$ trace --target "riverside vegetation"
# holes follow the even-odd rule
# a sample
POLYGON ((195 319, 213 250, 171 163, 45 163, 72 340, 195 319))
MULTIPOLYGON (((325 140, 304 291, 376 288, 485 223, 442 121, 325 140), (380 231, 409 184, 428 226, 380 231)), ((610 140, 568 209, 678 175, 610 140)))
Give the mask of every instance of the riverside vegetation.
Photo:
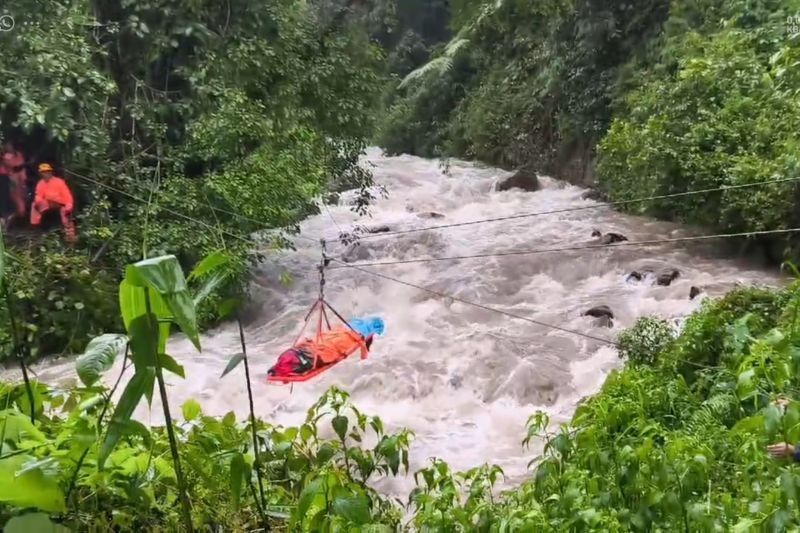
MULTIPOLYGON (((70 177, 83 201, 80 249, 66 252, 52 237, 0 251, 1 342, 11 363, 22 366, 24 381, 0 385, 0 519, 6 531, 276 530, 307 531, 782 531, 800 528, 800 469, 766 456, 768 442, 800 442, 800 282, 780 290, 743 288, 703 305, 678 334, 664 321, 647 316, 619 338, 625 367, 611 374, 600 393, 582 403, 569 424, 553 429, 545 413, 533 413, 520 445, 544 445, 527 482, 499 495, 494 489, 504 473, 492 464, 457 473, 437 458, 415 475, 417 486, 403 503, 373 491, 371 480, 408 471, 411 430, 386 431, 379 417, 360 412, 343 390, 331 389, 315 404, 300 427, 280 428, 258 418, 251 405, 247 418, 205 416, 194 400, 179 406, 168 403, 164 374, 191 379, 165 349, 171 332, 181 330, 199 350, 201 324, 237 317, 245 295, 251 234, 257 229, 286 229, 314 209, 312 199, 331 190, 357 187, 367 203, 370 180, 355 164, 378 116, 369 108, 384 96, 392 106, 381 130, 383 144, 395 151, 465 155, 508 166, 529 165, 554 168, 576 145, 599 146, 600 185, 614 199, 793 174, 797 115, 797 39, 786 33, 787 14, 796 15, 800 6, 786 1, 537 2, 460 0, 451 7, 450 33, 435 16, 425 30, 388 32, 392 3, 378 2, 369 10, 333 2, 167 2, 119 2, 47 2, 13 0, 2 8, 30 18, 25 33, 1 33, 0 71, 13 72, 0 92, 3 133, 43 147, 75 172, 105 185, 70 177), (26 369, 38 354, 82 351, 75 365, 81 384, 66 391, 39 383, 26 369), (166 419, 165 427, 147 427, 132 418, 136 407, 155 398, 166 419), (385 74, 406 78, 401 93, 385 92, 385 74), (203 229, 175 213, 210 222, 203 229)), ((791 224, 794 185, 776 185, 756 194, 726 193, 718 209, 693 210, 689 204, 648 204, 645 212, 738 229, 791 224)), ((219 379, 239 379, 252 396, 245 340, 219 379)))
MULTIPOLYGON (((241 530, 265 528, 310 531, 394 531, 402 527, 441 531, 650 531, 654 529, 694 531, 783 531, 799 527, 800 468, 768 458, 764 447, 771 441, 800 441, 800 281, 783 290, 739 289, 716 301, 708 300, 676 337, 668 323, 645 317, 619 339, 626 367, 611 374, 600 393, 578 407, 571 423, 553 431, 544 412, 532 415, 522 445, 545 442, 531 480, 499 496, 492 491, 503 471, 488 464, 466 472, 452 472, 444 462, 434 459, 431 466, 414 473, 418 486, 408 497, 412 521, 404 525, 402 506, 370 489, 370 479, 407 472, 411 431, 386 433, 379 418, 359 412, 343 390, 331 389, 310 409, 305 424, 292 428, 276 427, 258 419, 252 409, 247 420, 237 420, 232 412, 221 419, 204 416, 194 400, 181 405, 179 420, 166 398, 164 371, 186 378, 182 367, 164 351, 171 326, 178 326, 199 349, 195 305, 203 293, 191 294, 175 256, 161 256, 129 265, 118 291, 126 333, 105 334, 93 340, 75 364, 82 386, 69 390, 49 388, 33 380, 2 387, 0 470, 0 503, 7 531, 30 531, 50 523, 76 530, 212 530, 219 527, 241 530), (131 418, 140 401, 152 402, 156 384, 167 424, 165 428, 149 428, 131 418), (110 402, 122 375, 110 391, 99 380, 123 352, 123 370, 131 374, 115 406, 110 402)), ((225 261, 211 255, 189 277, 210 280, 225 261)), ((244 340, 241 353, 233 356, 222 377, 243 363, 248 391, 250 380, 244 340)))
MULTIPOLYGON (((428 63, 405 76, 388 98, 391 106, 379 139, 389 152, 474 158, 507 168, 527 167, 584 184, 594 184, 612 201, 774 180, 776 184, 753 188, 626 205, 632 212, 697 224, 732 233, 799 227, 797 182, 799 173, 797 130, 800 125, 798 62, 800 55, 799 1, 795 0, 579 0, 575 1, 461 0, 459 15, 450 22, 455 36, 428 63)), ((798 240, 780 236, 764 240, 770 258, 779 264, 784 253, 795 254, 798 240)))

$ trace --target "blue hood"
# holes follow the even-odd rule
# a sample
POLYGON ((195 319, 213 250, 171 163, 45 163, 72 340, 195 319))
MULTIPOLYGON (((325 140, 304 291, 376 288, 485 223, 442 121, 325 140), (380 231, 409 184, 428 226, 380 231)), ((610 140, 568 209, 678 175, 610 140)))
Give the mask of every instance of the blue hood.
POLYGON ((376 316, 371 317, 357 318, 351 320, 348 324, 365 338, 372 334, 383 335, 385 326, 382 319, 376 316))

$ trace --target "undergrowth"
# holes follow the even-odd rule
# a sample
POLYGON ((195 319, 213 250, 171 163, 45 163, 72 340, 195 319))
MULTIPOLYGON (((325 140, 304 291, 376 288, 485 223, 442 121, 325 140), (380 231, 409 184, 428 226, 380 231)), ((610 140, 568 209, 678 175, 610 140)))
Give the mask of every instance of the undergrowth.
MULTIPOLYGON (((622 337, 625 366, 609 376, 601 391, 578 406, 570 423, 554 429, 543 411, 530 417, 523 446, 544 444, 540 455, 531 457, 531 478, 515 489, 497 493, 503 470, 491 464, 456 473, 439 458, 415 473, 416 487, 409 496, 407 524, 402 504, 376 493, 371 482, 408 470, 411 431, 386 432, 380 419, 360 412, 341 389, 331 389, 313 406, 300 427, 280 428, 254 417, 239 421, 232 412, 221 418, 205 416, 192 399, 182 406, 180 419, 167 417, 168 428, 148 428, 130 417, 140 399, 153 397, 153 376, 164 370, 185 377, 183 368, 166 354, 155 355, 141 339, 165 336, 168 330, 141 329, 141 294, 154 299, 154 312, 172 319, 193 340, 197 336, 190 319, 193 298, 186 298, 174 257, 146 260, 130 267, 120 289, 123 317, 129 336, 114 334, 96 338, 76 364, 83 385, 66 391, 34 382, 0 387, 2 434, 0 450, 0 512, 10 531, 24 531, 38 523, 78 530, 191 530, 402 531, 786 531, 800 527, 800 470, 796 464, 771 458, 765 449, 771 443, 800 441, 800 282, 782 291, 744 287, 704 306, 689 318, 677 338, 663 322, 645 317, 622 337), (124 360, 134 372, 115 407, 100 377, 112 367, 119 348, 128 345, 124 360), (187 513, 183 515, 181 494, 185 491, 187 513)), ((211 275, 222 259, 209 257, 189 278, 211 275)), ((225 374, 247 359, 241 354, 233 356, 225 374)))

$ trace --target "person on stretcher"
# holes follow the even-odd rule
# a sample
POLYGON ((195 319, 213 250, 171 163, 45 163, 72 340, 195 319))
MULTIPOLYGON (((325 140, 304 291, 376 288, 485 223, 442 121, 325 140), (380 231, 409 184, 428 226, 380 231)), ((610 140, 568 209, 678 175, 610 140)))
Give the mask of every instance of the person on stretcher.
POLYGON ((273 367, 269 369, 268 375, 274 377, 284 377, 301 375, 321 367, 331 365, 339 362, 358 350, 362 359, 366 358, 375 336, 383 334, 384 324, 380 318, 376 317, 350 320, 350 327, 342 326, 321 333, 319 340, 306 339, 282 353, 273 367), (316 359, 316 367, 313 365, 316 359))

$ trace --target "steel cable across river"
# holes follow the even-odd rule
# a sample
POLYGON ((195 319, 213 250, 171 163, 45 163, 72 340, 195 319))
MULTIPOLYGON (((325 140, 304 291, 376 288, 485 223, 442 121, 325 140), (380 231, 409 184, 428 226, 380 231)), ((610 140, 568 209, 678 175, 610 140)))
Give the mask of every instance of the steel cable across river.
MULTIPOLYGON (((579 399, 598 391, 606 375, 621 363, 612 345, 532 324, 421 291, 347 267, 327 272, 326 298, 345 317, 377 315, 384 318, 386 329, 365 361, 354 356, 314 379, 291 387, 266 384, 266 372, 295 337, 318 290, 319 237, 335 240, 340 227, 347 232, 355 224, 396 230, 594 204, 584 197, 586 190, 542 177, 538 192, 495 191, 496 182, 509 174, 498 169, 452 160, 446 174, 438 161, 408 156, 384 157, 378 149, 370 149, 365 159, 372 163, 376 184, 387 187, 388 197, 374 201, 368 217, 359 217, 348 208, 356 193, 344 193, 338 204, 301 223, 303 235, 314 239, 297 239, 297 251, 273 254, 253 272, 252 296, 246 329, 257 415, 272 423, 289 425, 302 422, 308 409, 331 384, 344 388, 363 412, 379 415, 389 427, 404 426, 417 433, 411 452, 412 472, 435 456, 446 460, 455 469, 465 469, 487 462, 502 466, 509 486, 527 476, 527 464, 538 452, 521 447, 526 419, 537 409, 548 410, 554 423, 568 421, 579 399), (288 271, 293 279, 290 285, 280 283, 281 274, 288 271), (432 221, 431 213, 445 215, 432 221)), ((679 243, 643 247, 636 246, 373 267, 368 270, 545 323, 612 340, 640 316, 655 315, 679 321, 699 306, 703 298, 719 296, 739 284, 779 285, 778 275, 723 256, 719 242, 679 243), (659 286, 651 276, 629 280, 631 271, 657 272, 676 268, 681 274, 667 286, 659 286), (598 305, 608 306, 614 313, 612 328, 582 313, 598 305), (690 287, 701 287, 704 295, 690 300, 690 287)), ((703 232, 600 208, 366 239, 356 247, 329 241, 328 252, 353 263, 490 253, 501 251, 593 244, 593 230, 623 234, 631 241, 676 238, 703 232)), ((243 417, 247 411, 247 394, 239 375, 241 366, 223 379, 219 377, 231 355, 239 351, 236 324, 223 326, 202 336, 203 353, 197 353, 188 341, 178 338, 168 350, 185 367, 187 380, 170 380, 169 395, 177 405, 194 397, 209 415, 222 415, 231 410, 243 417)), ((33 367, 41 380, 53 384, 75 380, 74 362, 61 360, 33 367)), ((413 484, 413 476, 377 481, 377 489, 405 497, 413 484)), ((140 420, 163 423, 157 398, 149 409, 144 401, 135 414, 140 420)), ((114 381, 122 359, 104 378, 114 381)))

